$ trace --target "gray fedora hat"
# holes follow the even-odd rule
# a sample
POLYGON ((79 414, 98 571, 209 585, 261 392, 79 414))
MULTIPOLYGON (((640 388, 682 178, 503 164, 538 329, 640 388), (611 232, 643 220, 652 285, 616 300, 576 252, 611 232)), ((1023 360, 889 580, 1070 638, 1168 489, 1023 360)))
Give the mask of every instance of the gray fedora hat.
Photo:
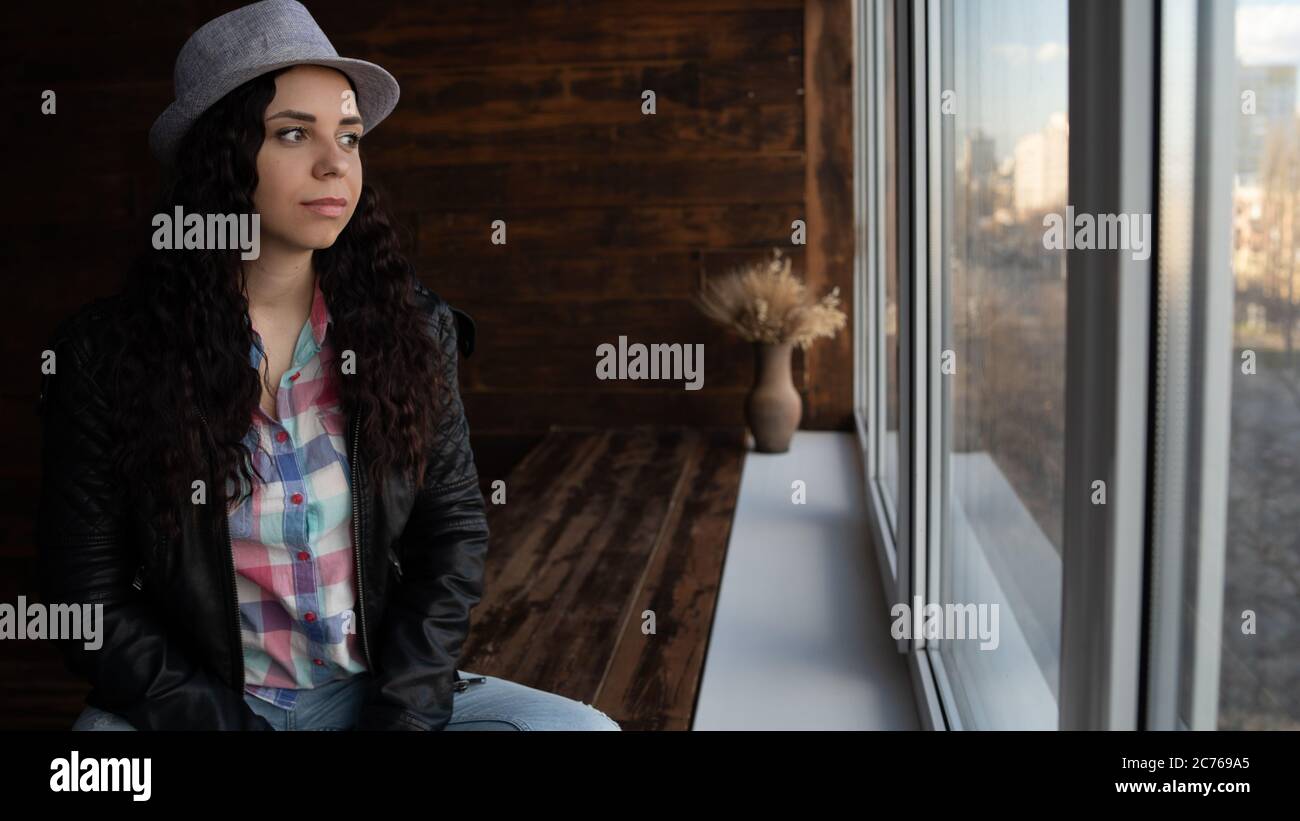
POLYGON ((357 107, 367 133, 392 112, 399 98, 399 86, 393 76, 375 63, 341 57, 307 9, 296 0, 265 0, 239 8, 212 20, 195 31, 179 52, 174 69, 175 99, 155 121, 149 132, 150 148, 163 164, 171 164, 179 141, 204 111, 242 83, 269 71, 298 64, 315 64, 339 69, 350 78, 357 88, 357 107))

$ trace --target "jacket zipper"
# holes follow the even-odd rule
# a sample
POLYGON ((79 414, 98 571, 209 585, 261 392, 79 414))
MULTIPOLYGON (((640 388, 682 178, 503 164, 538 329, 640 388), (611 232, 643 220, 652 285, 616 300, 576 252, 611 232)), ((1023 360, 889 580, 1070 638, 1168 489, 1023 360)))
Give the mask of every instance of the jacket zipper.
POLYGON ((353 509, 354 541, 354 551, 357 575, 358 606, 361 628, 360 633, 363 652, 369 669, 373 672, 374 666, 370 656, 365 619, 364 584, 361 554, 361 509, 358 502, 359 496, 358 488, 363 471, 359 467, 359 446, 360 412, 358 408, 354 420, 353 447, 351 468, 353 475, 351 486, 353 509))
MULTIPOLYGON (((244 689, 245 663, 242 641, 242 629, 240 620, 237 591, 236 563, 233 548, 233 540, 229 531, 227 516, 224 510, 220 514, 223 534, 227 542, 230 561, 231 593, 234 631, 231 655, 232 663, 231 683, 235 690, 242 693, 244 689)), ((212 434, 201 409, 197 410, 211 439, 212 434)))
POLYGON ((233 540, 229 531, 228 517, 223 509, 221 516, 223 532, 227 541, 230 560, 232 601, 234 606, 235 646, 237 652, 231 652, 237 673, 233 678, 236 687, 241 694, 244 689, 245 665, 244 652, 242 640, 242 628, 238 605, 236 567, 233 545, 233 540))

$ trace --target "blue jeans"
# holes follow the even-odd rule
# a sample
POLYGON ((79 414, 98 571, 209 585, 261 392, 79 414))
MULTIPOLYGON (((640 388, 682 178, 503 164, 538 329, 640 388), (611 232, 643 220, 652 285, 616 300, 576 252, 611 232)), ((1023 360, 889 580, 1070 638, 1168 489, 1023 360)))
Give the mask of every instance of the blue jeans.
MULTIPOLYGON (((452 717, 445 729, 449 731, 620 730, 619 725, 594 706, 495 677, 483 677, 486 681, 469 683, 463 691, 454 693, 452 717)), ((370 674, 360 673, 352 677, 300 692, 295 710, 286 710, 247 693, 243 696, 249 707, 268 720, 275 730, 350 730, 355 727, 370 674)), ((122 716, 87 705, 73 725, 72 730, 135 730, 122 716)), ((460 670, 461 679, 479 678, 477 674, 460 670)))

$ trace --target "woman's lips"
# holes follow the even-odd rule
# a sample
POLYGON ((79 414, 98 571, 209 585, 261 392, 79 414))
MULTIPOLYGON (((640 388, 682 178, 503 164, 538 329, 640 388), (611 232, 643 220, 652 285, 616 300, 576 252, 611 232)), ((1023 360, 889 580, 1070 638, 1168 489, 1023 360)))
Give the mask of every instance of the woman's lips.
POLYGON ((347 201, 340 198, 322 198, 312 201, 301 203, 305 207, 314 212, 320 215, 333 218, 341 216, 346 210, 347 201))

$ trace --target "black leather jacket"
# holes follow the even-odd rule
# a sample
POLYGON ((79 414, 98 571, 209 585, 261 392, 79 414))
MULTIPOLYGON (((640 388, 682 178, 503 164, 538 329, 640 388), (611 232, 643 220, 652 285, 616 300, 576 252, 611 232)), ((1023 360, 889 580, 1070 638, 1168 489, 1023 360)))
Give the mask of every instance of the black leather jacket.
MULTIPOLYGON (((55 352, 56 374, 44 375, 38 408, 43 420, 43 478, 37 519, 38 567, 44 603, 103 603, 102 647, 87 651, 80 639, 57 642, 70 669, 93 684, 88 703, 123 716, 138 729, 272 729, 243 701, 244 667, 232 552, 222 496, 225 484, 213 482, 210 467, 207 486, 216 490, 198 521, 184 517, 179 544, 160 537, 143 515, 113 509, 109 501, 110 395, 104 391, 102 331, 120 304, 121 295, 96 299, 62 322, 46 348, 55 352)), ((417 489, 393 473, 382 496, 366 480, 366 452, 358 447, 359 416, 350 417, 347 437, 353 476, 354 546, 358 584, 358 634, 373 679, 357 729, 443 730, 451 714, 459 654, 468 631, 471 610, 480 599, 489 533, 457 380, 458 350, 469 356, 474 344, 474 322, 417 282, 419 298, 443 350, 447 400, 423 486, 417 489)))

